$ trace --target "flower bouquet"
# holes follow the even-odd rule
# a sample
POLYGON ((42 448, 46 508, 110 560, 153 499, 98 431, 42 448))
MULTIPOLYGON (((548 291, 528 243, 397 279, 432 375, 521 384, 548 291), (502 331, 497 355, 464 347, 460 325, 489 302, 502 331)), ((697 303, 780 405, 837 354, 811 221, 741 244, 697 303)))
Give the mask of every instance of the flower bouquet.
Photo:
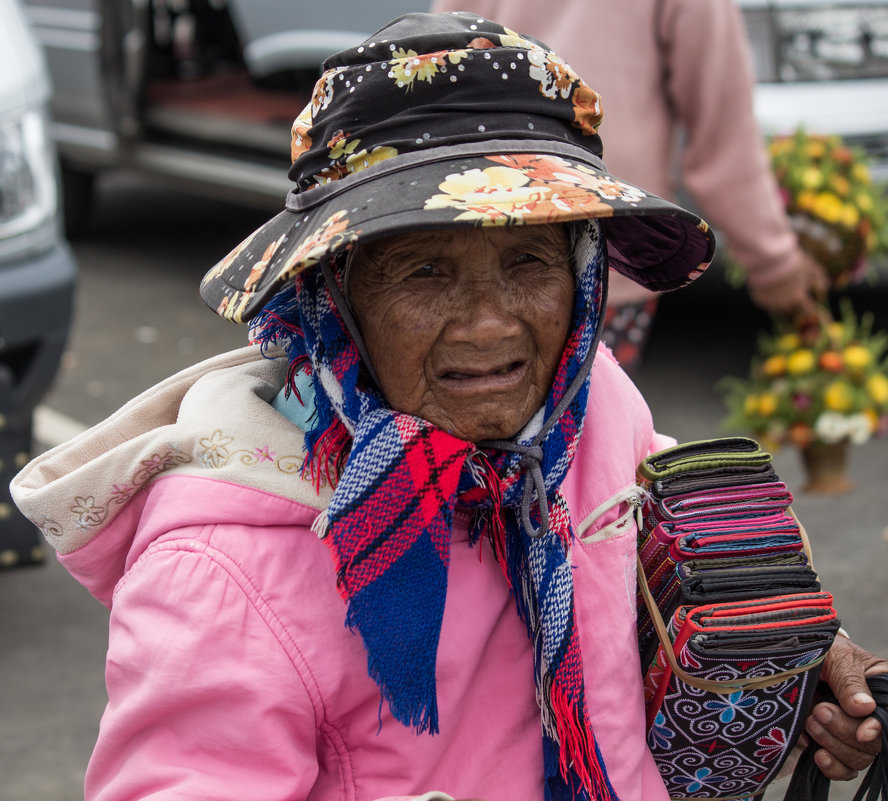
POLYGON ((798 330, 785 321, 778 323, 774 333, 761 336, 748 380, 729 378, 723 382, 729 413, 726 423, 730 428, 752 432, 766 448, 775 449, 785 444, 795 445, 802 451, 809 480, 806 489, 813 491, 842 491, 851 487, 844 475, 844 455, 848 444, 861 444, 888 431, 888 333, 872 331, 872 314, 863 315, 858 321, 850 304, 845 302, 840 319, 820 321, 798 330), (823 475, 822 469, 831 471, 830 475, 823 475))
POLYGON ((888 202, 878 187, 874 186, 863 154, 844 145, 839 137, 809 134, 800 129, 794 135, 773 138, 768 145, 772 167, 792 225, 803 248, 825 267, 834 288, 840 288, 864 276, 869 257, 888 250, 888 202))

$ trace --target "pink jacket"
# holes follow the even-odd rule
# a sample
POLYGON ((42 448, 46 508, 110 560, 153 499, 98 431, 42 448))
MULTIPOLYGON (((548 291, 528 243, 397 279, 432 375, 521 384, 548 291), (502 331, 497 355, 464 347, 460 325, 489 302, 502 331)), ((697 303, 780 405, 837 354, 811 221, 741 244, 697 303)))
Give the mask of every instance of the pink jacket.
MULTIPOLYGON (((733 0, 559 0, 556 6, 535 0, 434 0, 433 11, 471 10, 544 42, 566 60, 602 98, 603 120, 601 128, 605 162, 614 175, 669 199, 675 195, 674 155, 681 140, 680 177, 707 221, 718 230, 733 258, 745 269, 750 284, 765 288, 792 273, 803 257, 782 206, 757 127, 752 103, 754 82, 743 21, 733 0)), ((612 275, 609 299, 611 305, 640 299, 650 293, 620 275, 612 275)))
MULTIPOLYGON (((366 801, 417 796, 539 801, 542 796, 541 733, 532 675, 531 647, 499 568, 486 546, 468 548, 464 521, 456 525, 437 668, 441 735, 417 735, 392 718, 368 672, 361 639, 346 628, 328 549, 310 528, 329 498, 329 487, 318 492, 298 475, 303 457, 303 433, 269 404, 284 382, 285 360, 264 360, 253 347, 204 362, 154 387, 83 436, 35 459, 12 483, 15 500, 58 550, 61 563, 111 611, 106 677, 109 700, 86 779, 86 798, 107 801, 139 799, 366 801)), ((654 433, 648 407, 606 350, 595 361, 585 434, 563 487, 579 540, 573 549, 578 620, 586 662, 585 677, 591 718, 612 781, 624 801, 666 801, 667 796, 646 746, 639 662, 634 631, 635 531, 632 510, 635 465, 650 452, 672 443, 654 433)))

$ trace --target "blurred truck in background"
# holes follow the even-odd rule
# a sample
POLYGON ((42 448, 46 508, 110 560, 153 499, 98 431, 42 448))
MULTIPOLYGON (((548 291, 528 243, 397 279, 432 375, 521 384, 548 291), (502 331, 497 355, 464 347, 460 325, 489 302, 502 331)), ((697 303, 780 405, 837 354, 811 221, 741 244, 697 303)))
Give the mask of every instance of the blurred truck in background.
POLYGON ((34 409, 51 384, 57 370, 69 330, 76 275, 75 260, 61 233, 57 158, 51 134, 48 108, 50 85, 42 51, 29 28, 18 0, 0 0, 0 568, 42 562, 44 555, 38 530, 14 508, 8 491, 9 482, 30 457, 32 449, 32 421, 34 409))
POLYGON ((356 44, 391 19, 416 9, 413 0, 375 0, 371 2, 272 0, 26 0, 27 12, 46 50, 55 88, 52 104, 55 137, 62 159, 67 227, 72 235, 87 228, 96 176, 109 169, 125 168, 166 180, 178 188, 278 211, 289 186, 286 176, 291 124, 309 97, 325 56, 356 44))
POLYGON ((839 134, 851 147, 857 147, 869 154, 873 165, 873 179, 880 183, 888 182, 888 3, 796 0, 740 0, 746 23, 757 80, 755 106, 758 123, 765 135, 790 133, 801 124, 810 133, 839 134))

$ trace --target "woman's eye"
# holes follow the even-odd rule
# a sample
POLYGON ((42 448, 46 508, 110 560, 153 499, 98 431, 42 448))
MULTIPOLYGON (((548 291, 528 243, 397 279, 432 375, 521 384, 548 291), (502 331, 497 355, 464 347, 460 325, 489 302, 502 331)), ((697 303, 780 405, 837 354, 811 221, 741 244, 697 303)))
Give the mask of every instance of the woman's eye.
POLYGON ((514 258, 513 265, 518 266, 541 264, 545 263, 544 259, 537 255, 532 253, 522 253, 514 258))
POLYGON ((427 278, 439 276, 439 271, 434 264, 428 263, 421 266, 410 273, 408 277, 413 278, 427 278))
POLYGON ((562 259, 558 254, 543 254, 527 252, 518 254, 511 262, 512 267, 519 270, 546 273, 565 270, 570 271, 570 261, 566 258, 562 259))

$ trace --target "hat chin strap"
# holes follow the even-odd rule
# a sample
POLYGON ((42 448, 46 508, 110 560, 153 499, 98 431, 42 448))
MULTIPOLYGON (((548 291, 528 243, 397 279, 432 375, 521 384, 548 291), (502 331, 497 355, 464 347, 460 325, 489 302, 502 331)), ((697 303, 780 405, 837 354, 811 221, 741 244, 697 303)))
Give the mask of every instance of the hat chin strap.
MULTIPOLYGON (((548 504, 542 466, 543 453, 542 442, 577 395, 591 370, 604 329, 604 312, 607 303, 608 281, 607 248, 602 245, 601 290, 601 304, 594 339, 582 364, 561 400, 546 420, 529 445, 525 445, 511 440, 482 440, 475 443, 479 449, 494 449, 521 455, 521 466, 529 480, 525 482, 521 506, 521 523, 528 536, 535 538, 543 537, 548 531, 548 504), (540 528, 535 530, 530 517, 535 492, 540 512, 540 528)), ((322 274, 336 306, 367 370, 381 393, 381 386, 351 307, 337 282, 331 259, 323 259, 321 263, 322 274)), ((584 221, 571 230, 577 231, 575 243, 582 237, 584 228, 588 221, 584 221)), ((576 263, 576 243, 571 259, 576 263)))
POLYGON ((374 369, 367 349, 351 307, 341 289, 337 281, 332 265, 332 259, 322 259, 321 264, 322 273, 334 303, 351 337, 366 368, 381 394, 381 384, 374 369))

